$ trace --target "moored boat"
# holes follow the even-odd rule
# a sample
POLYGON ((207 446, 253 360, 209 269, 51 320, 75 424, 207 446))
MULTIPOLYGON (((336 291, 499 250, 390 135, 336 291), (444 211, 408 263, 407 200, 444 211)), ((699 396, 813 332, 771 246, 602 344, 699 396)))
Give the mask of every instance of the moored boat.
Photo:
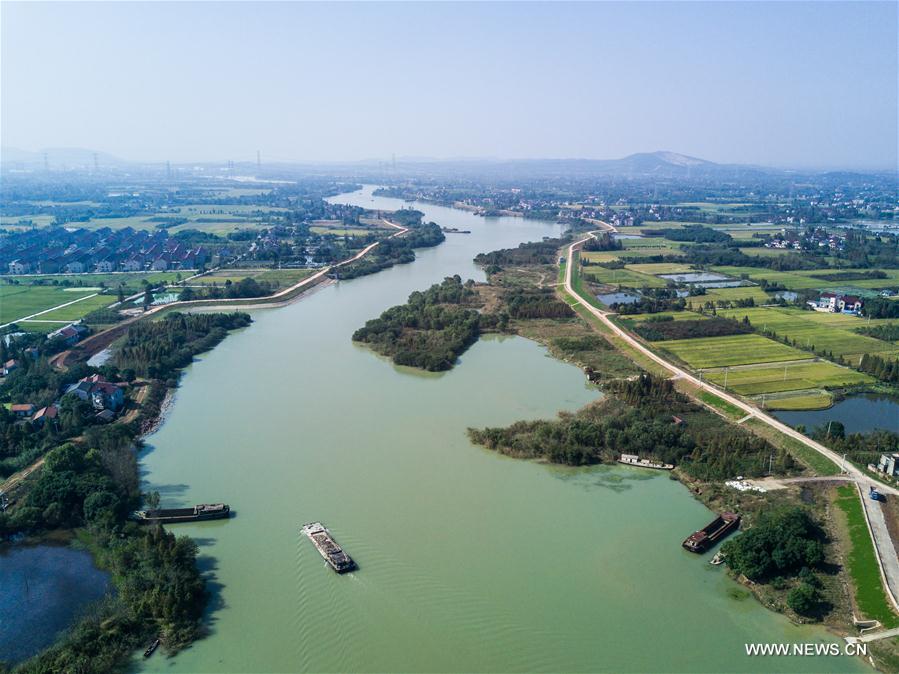
POLYGON ((728 512, 724 512, 718 516, 704 528, 691 534, 682 544, 684 548, 692 552, 701 553, 725 537, 732 531, 738 527, 740 522, 740 516, 734 513, 728 512))
POLYGON ((229 518, 230 514, 230 505, 222 503, 215 504, 198 504, 191 508, 157 509, 133 512, 131 518, 139 522, 152 523, 176 523, 200 521, 229 518))
POLYGON ((632 466, 662 470, 673 470, 674 465, 661 462, 657 462, 646 459, 640 459, 637 455, 627 454, 622 454, 618 460, 619 463, 632 466))

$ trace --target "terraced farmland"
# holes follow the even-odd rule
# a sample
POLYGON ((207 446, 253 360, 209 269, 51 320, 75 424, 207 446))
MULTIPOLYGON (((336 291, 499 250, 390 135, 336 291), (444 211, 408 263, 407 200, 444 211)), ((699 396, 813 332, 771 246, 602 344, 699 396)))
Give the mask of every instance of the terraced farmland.
POLYGON ((726 336, 667 341, 659 344, 661 348, 696 369, 807 359, 809 354, 756 334, 743 334, 726 336))
POLYGON ((790 363, 781 366, 759 367, 748 367, 708 373, 707 378, 715 383, 723 386, 726 380, 728 389, 743 395, 755 395, 789 391, 805 390, 826 387, 837 387, 874 382, 873 378, 860 372, 825 361, 790 363))

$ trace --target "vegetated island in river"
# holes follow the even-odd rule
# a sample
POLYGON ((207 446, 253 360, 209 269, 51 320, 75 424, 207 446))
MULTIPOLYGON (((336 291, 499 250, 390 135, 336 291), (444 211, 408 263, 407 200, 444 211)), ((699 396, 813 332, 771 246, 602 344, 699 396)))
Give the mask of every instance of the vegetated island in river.
MULTIPOLYGON (((845 545, 845 526, 828 483, 806 483, 800 491, 741 492, 723 484, 737 475, 747 477, 805 475, 811 470, 784 443, 773 444, 749 428, 728 422, 676 390, 675 382, 643 371, 602 334, 593 330, 549 285, 558 278, 558 251, 573 239, 564 236, 479 255, 475 260, 487 270, 489 283, 463 282, 455 276, 420 293, 413 293, 406 304, 393 307, 358 331, 353 337, 402 364, 429 369, 449 369, 483 331, 494 330, 526 336, 545 344, 554 355, 582 366, 590 379, 603 387, 606 397, 573 413, 562 412, 556 420, 519 421, 505 428, 468 429, 471 440, 489 449, 516 457, 573 465, 612 463, 623 453, 677 465, 672 474, 713 510, 740 512, 747 532, 721 547, 730 570, 765 605, 797 622, 820 622, 844 634, 852 623, 852 605, 845 589, 851 582, 840 561, 845 545)), ((662 321, 646 323, 642 331, 654 331, 651 337, 677 338, 696 329, 698 321, 662 321)), ((749 330, 744 321, 707 319, 720 333, 741 334, 749 330)), ((874 651, 881 665, 892 656, 874 651)), ((735 600, 749 596, 749 592, 733 590, 735 600)), ((666 310, 678 310, 670 302, 663 305, 666 310)))
POLYGON ((249 314, 170 314, 161 320, 134 323, 113 350, 112 361, 97 369, 79 363, 64 371, 52 369, 44 352, 34 358, 27 342, 12 341, 8 353, 23 364, 4 381, 3 391, 58 408, 58 414, 38 427, 19 423, 0 405, 0 428, 6 441, 7 469, 16 465, 16 460, 46 454, 42 468, 13 488, 8 509, 0 513, 0 536, 38 536, 53 530, 69 530, 91 551, 99 567, 110 570, 117 593, 98 605, 48 649, 16 667, 16 673, 101 672, 120 669, 133 652, 159 639, 166 652, 176 652, 201 635, 201 620, 207 601, 205 582, 196 566, 197 546, 188 536, 177 537, 159 525, 141 526, 127 518, 143 501, 158 504, 158 494, 140 494, 136 450, 142 433, 154 423, 167 390, 176 385, 179 370, 189 364, 196 354, 209 350, 233 330, 250 324, 249 314), (59 395, 73 383, 95 375, 109 391, 129 391, 121 417, 110 424, 98 419, 93 405, 72 394, 59 395))

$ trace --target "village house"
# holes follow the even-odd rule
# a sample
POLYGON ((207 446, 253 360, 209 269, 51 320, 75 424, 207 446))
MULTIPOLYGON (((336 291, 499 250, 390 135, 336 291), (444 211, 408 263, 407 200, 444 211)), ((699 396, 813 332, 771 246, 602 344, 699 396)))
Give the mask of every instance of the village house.
POLYGON ((8 410, 15 416, 21 418, 29 418, 35 413, 35 405, 28 403, 22 404, 12 404, 8 410))
POLYGON ((48 421, 55 424, 58 418, 59 410, 56 405, 51 405, 39 409, 34 415, 31 420, 33 425, 41 426, 48 421))
POLYGON ((48 339, 52 339, 58 337, 62 338, 66 345, 71 346, 78 342, 89 333, 89 329, 85 326, 78 324, 73 324, 48 334, 48 339))
POLYGON ((863 305, 863 301, 858 296, 845 295, 829 292, 825 292, 820 295, 817 301, 811 301, 807 303, 817 311, 836 313, 842 312, 847 313, 858 313, 861 309, 863 305))
POLYGON ((106 380, 99 373, 82 379, 75 384, 70 385, 63 395, 74 395, 83 401, 90 402, 95 409, 100 410, 108 409, 114 412, 120 409, 124 404, 124 396, 123 385, 113 383, 106 380))
POLYGON ((886 453, 881 455, 880 460, 876 467, 871 464, 869 467, 883 474, 896 477, 895 476, 899 475, 899 453, 886 453))
POLYGON ((4 363, 2 368, 2 372, 4 376, 8 376, 12 372, 18 368, 18 362, 14 359, 10 359, 4 363))

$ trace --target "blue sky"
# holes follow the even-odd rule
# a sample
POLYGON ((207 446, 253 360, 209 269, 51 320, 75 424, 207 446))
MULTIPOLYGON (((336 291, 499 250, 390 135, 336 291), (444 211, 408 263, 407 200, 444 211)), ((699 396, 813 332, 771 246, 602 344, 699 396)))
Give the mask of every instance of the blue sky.
POLYGON ((257 149, 269 160, 346 160, 400 156, 457 157, 619 157, 633 152, 666 149, 718 161, 804 167, 897 167, 897 3, 758 3, 331 3, 2 3, 0 131, 3 145, 32 150, 48 147, 85 147, 139 160, 253 160, 257 149))

